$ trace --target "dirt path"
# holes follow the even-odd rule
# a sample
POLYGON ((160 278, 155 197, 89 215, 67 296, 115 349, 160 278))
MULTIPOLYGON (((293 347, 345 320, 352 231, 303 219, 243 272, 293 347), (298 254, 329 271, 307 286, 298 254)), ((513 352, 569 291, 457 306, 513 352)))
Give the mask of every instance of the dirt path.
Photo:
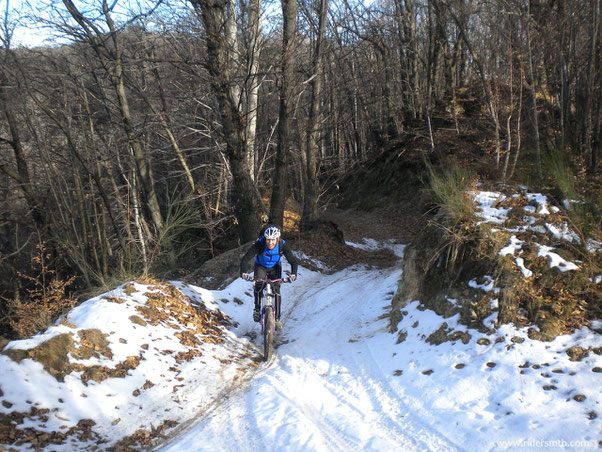
POLYGON ((344 233, 346 241, 361 242, 364 237, 368 237, 378 240, 392 239, 398 243, 409 243, 420 228, 424 224, 425 218, 422 213, 422 206, 412 205, 409 201, 401 205, 375 208, 371 211, 352 209, 343 210, 335 207, 329 207, 323 215, 325 219, 335 222, 344 233))

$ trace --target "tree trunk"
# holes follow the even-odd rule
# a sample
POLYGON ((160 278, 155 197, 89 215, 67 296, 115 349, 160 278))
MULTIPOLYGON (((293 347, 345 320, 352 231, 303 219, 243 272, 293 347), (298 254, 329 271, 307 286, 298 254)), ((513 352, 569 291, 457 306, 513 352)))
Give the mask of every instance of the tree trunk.
POLYGON ((530 2, 528 2, 525 27, 528 65, 531 90, 532 115, 533 121, 536 156, 536 163, 538 176, 541 181, 543 177, 541 159, 540 140, 537 107, 535 81, 531 46, 530 25, 531 19, 530 6, 530 2))
POLYGON ((232 44, 233 35, 226 25, 228 21, 236 22, 231 15, 230 2, 226 0, 190 0, 206 31, 206 37, 208 57, 207 65, 211 80, 212 87, 217 98, 220 109, 220 120, 226 145, 226 154, 232 175, 231 204, 239 224, 241 242, 245 243, 254 239, 260 226, 259 213, 259 203, 254 186, 247 158, 244 138, 245 128, 243 117, 240 110, 240 91, 235 81, 235 68, 229 56, 235 50, 228 47, 228 43, 232 44))
POLYGON ((257 119, 258 95, 260 84, 259 68, 260 62, 260 53, 263 40, 261 22, 261 0, 250 0, 249 9, 249 16, 250 38, 248 53, 247 86, 247 115, 245 135, 246 153, 247 163, 251 171, 251 177, 255 181, 256 173, 256 154, 255 150, 257 119))
POLYGON ((322 66, 322 49, 327 9, 328 11, 328 0, 321 0, 320 5, 318 27, 312 64, 313 68, 311 77, 311 102, 309 110, 306 150, 306 161, 305 192, 303 213, 301 221, 301 230, 308 230, 318 220, 318 201, 319 191, 318 168, 318 157, 320 137, 321 109, 322 66))
POLYGON ((106 24, 110 32, 109 37, 97 27, 79 11, 71 0, 62 0, 73 18, 81 28, 104 68, 108 73, 117 97, 122 123, 128 140, 128 144, 135 161, 137 173, 144 191, 146 206, 150 213, 156 232, 162 230, 163 222, 159 201, 155 189, 148 157, 139 139, 130 110, 124 83, 124 71, 121 45, 118 40, 118 35, 111 17, 109 7, 106 0, 103 0, 103 13, 106 24))
POLYGON ((593 119, 592 116, 592 98, 594 94, 594 81, 595 77, 594 70, 597 66, 597 40, 600 29, 599 17, 600 11, 600 0, 595 0, 593 4, 592 21, 592 27, 585 86, 585 104, 583 109, 584 121, 583 125, 585 150, 588 160, 588 171, 590 175, 594 175, 596 170, 597 162, 596 148, 592 144, 593 119))
POLYGON ((284 217, 284 208, 287 189, 288 155, 290 151, 290 125, 293 102, 294 79, 295 69, 295 48, 294 37, 296 25, 296 0, 281 0, 283 16, 282 76, 280 98, 278 134, 278 138, 269 219, 271 223, 282 225, 284 217))
MULTIPOLYGON (((0 170, 15 181, 20 188, 30 209, 33 220, 40 232, 44 232, 47 225, 47 215, 43 208, 37 200, 33 187, 20 135, 17 118, 12 108, 11 97, 7 89, 8 85, 8 80, 3 68, 0 68, 0 101, 8 126, 10 134, 10 139, 5 139, 0 136, 0 143, 8 144, 12 149, 15 157, 16 167, 16 172, 0 162, 0 170)), ((9 49, 2 49, 3 53, 3 66, 7 67, 9 53, 9 49)))

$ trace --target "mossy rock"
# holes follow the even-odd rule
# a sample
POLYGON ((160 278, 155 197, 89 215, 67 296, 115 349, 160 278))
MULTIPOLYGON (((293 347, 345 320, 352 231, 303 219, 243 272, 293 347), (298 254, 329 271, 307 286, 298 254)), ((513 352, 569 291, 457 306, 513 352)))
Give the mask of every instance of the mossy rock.
POLYGON ((396 343, 397 344, 404 342, 407 338, 408 334, 407 332, 402 330, 398 333, 398 337, 396 343))
POLYGON ((449 333, 453 330, 450 328, 448 328, 448 324, 444 322, 436 331, 432 333, 427 337, 426 342, 432 345, 439 345, 449 340, 449 333))
POLYGON ((101 355, 111 358, 112 354, 107 339, 107 335, 97 329, 79 330, 78 333, 80 340, 79 347, 74 339, 72 333, 66 333, 55 336, 31 349, 25 350, 15 349, 3 350, 2 353, 8 356, 14 361, 19 362, 28 358, 41 363, 45 370, 59 381, 64 381, 64 377, 75 370, 80 370, 83 366, 71 363, 69 360, 69 354, 77 359, 88 359, 92 357, 101 355))
POLYGON ((566 350, 566 353, 571 361, 579 361, 585 357, 589 355, 589 351, 579 346, 573 346, 566 350))
POLYGON ((547 317, 539 326, 539 332, 534 329, 529 329, 528 334, 529 338, 542 341, 546 341, 548 342, 553 340, 559 335, 563 334, 562 326, 558 319, 554 317, 547 317))
POLYGON ((237 248, 225 252, 205 262, 193 273, 189 276, 185 278, 186 282, 201 286, 207 289, 212 290, 222 289, 239 277, 241 259, 248 249, 252 246, 252 241, 237 248))
POLYGON ((45 370, 62 382, 65 375, 71 371, 69 365, 68 354, 75 351, 74 341, 71 333, 66 333, 54 337, 29 350, 17 350, 19 349, 4 350, 2 353, 8 356, 18 363, 24 359, 29 358, 42 364, 45 370))
POLYGON ((441 326, 426 339, 426 342, 433 345, 439 345, 444 342, 461 340, 465 345, 469 342, 471 338, 470 334, 466 332, 456 331, 452 331, 454 329, 448 328, 448 324, 444 322, 441 326))
POLYGON ((3 350, 6 345, 10 342, 9 340, 5 338, 0 336, 0 350, 3 350))
POLYGON ((147 322, 139 316, 135 315, 133 315, 129 317, 129 320, 133 323, 144 327, 145 326, 147 325, 147 322))
POLYGON ((76 359, 88 359, 94 356, 98 356, 100 354, 108 358, 112 358, 112 353, 110 349, 110 345, 107 339, 108 335, 97 329, 86 329, 77 331, 80 338, 80 344, 72 354, 76 359))

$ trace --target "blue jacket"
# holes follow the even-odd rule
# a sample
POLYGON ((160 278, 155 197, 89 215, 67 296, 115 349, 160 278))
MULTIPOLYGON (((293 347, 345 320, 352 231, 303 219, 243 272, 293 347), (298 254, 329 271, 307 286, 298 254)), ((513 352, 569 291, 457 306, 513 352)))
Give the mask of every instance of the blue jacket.
POLYGON ((266 268, 272 268, 280 262, 282 253, 282 247, 286 241, 282 240, 278 241, 276 245, 272 250, 268 249, 267 245, 264 239, 261 239, 257 242, 263 242, 263 248, 262 252, 258 253, 255 258, 255 263, 266 268))
POLYGON ((280 263, 283 253, 291 267, 291 273, 296 275, 297 273, 298 264, 297 260, 292 253, 289 247, 286 245, 284 240, 279 240, 273 250, 268 250, 265 239, 261 238, 256 241, 247 251, 241 260, 240 271, 241 274, 246 272, 248 263, 253 255, 255 255, 255 264, 267 268, 272 268, 280 263))

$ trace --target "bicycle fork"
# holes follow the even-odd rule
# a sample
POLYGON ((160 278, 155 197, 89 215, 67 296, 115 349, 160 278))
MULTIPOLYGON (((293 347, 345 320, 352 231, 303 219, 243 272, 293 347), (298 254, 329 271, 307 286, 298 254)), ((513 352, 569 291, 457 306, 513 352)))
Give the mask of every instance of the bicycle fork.
MULTIPOLYGON (((262 298, 262 306, 261 329, 262 335, 265 331, 266 320, 266 316, 271 316, 273 321, 275 317, 274 294, 272 289, 271 284, 267 284, 265 290, 264 296, 262 298)), ((274 321, 269 322, 273 330, 274 321)))

